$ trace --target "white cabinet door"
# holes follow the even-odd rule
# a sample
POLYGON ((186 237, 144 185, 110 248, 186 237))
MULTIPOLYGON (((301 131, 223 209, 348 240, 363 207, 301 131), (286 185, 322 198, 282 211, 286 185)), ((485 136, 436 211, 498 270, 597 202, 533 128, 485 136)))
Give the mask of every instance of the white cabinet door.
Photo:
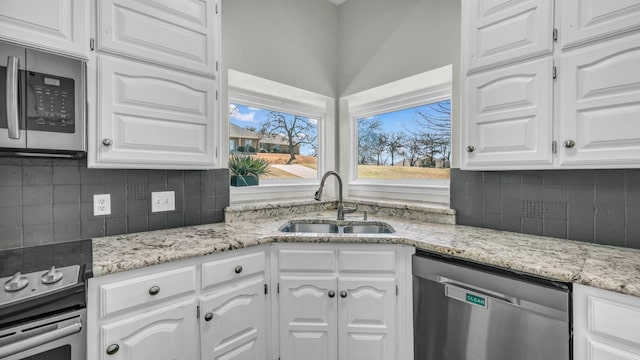
POLYGON ((278 304, 279 312, 280 360, 335 360, 337 352, 337 302, 338 297, 336 289, 337 283, 336 278, 314 278, 310 277, 298 279, 281 279, 279 283, 279 291, 278 304))
POLYGON ((597 39, 631 30, 640 27, 640 0, 560 0, 560 34, 559 39, 563 48, 581 44, 591 40, 597 39))
POLYGON ((1 1, 0 8, 0 39, 45 51, 54 52, 79 58, 88 59, 89 41, 89 1, 83 0, 26 0, 10 1, 1 1))
POLYGON ((553 160, 552 156, 553 82, 552 75, 553 63, 551 57, 544 58, 467 77, 463 96, 462 169, 495 169, 506 168, 517 169, 550 167, 553 160))
POLYGON ((596 43, 587 47, 564 53, 561 57, 560 64, 559 91, 560 143, 568 146, 559 146, 559 158, 562 166, 596 165, 600 167, 640 166, 640 72, 637 67, 640 62, 640 35, 636 34, 606 42, 596 43))
POLYGON ((197 328, 196 307, 195 300, 189 300, 148 313, 135 314, 124 320, 107 323, 101 326, 100 342, 101 346, 100 359, 105 360, 145 360, 160 359, 183 360, 196 360, 198 356, 196 341, 198 337, 197 328))
POLYGON ((464 0, 462 7, 463 40, 462 44, 463 54, 463 65, 465 73, 497 66, 538 55, 553 52, 553 0, 464 0))
POLYGON ((164 169, 177 168, 213 168, 216 164, 215 143, 216 125, 218 121, 215 90, 216 86, 215 80, 102 54, 97 57, 97 93, 98 104, 95 134, 89 133, 89 166, 119 168, 160 168, 164 169))
POLYGON ((155 0, 151 1, 133 0, 100 0, 98 4, 98 49, 170 66, 183 70, 213 76, 216 72, 216 62, 219 56, 220 17, 216 12, 219 6, 219 0, 155 0))
POLYGON ((394 278, 369 279, 348 279, 340 278, 338 283, 339 295, 338 318, 339 360, 357 360, 361 359, 374 360, 390 360, 397 359, 396 346, 397 331, 396 326, 396 286, 394 278))
POLYGON ((640 298, 577 284, 575 283, 573 300, 574 338, 574 358, 586 360, 640 360, 640 333, 637 328, 640 321, 640 298))
POLYGON ((255 360, 263 360, 267 353, 268 336, 267 329, 267 316, 269 311, 264 290, 265 279, 263 275, 248 279, 238 280, 230 287, 216 289, 209 295, 204 296, 200 303, 200 321, 201 353, 202 359, 255 360))

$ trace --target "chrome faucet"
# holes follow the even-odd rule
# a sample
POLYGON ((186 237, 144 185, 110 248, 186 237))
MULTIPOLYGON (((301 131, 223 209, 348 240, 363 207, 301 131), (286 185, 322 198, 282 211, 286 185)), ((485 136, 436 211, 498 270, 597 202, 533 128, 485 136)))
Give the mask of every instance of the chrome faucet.
POLYGON ((341 177, 338 172, 332 171, 327 171, 323 176, 321 180, 320 186, 314 197, 316 201, 320 201, 322 197, 322 193, 324 185, 326 180, 330 175, 334 175, 337 179, 339 187, 338 197, 337 212, 337 220, 344 220, 344 214, 352 213, 357 211, 357 205, 353 208, 345 208, 343 204, 343 200, 342 189, 343 186, 341 177))

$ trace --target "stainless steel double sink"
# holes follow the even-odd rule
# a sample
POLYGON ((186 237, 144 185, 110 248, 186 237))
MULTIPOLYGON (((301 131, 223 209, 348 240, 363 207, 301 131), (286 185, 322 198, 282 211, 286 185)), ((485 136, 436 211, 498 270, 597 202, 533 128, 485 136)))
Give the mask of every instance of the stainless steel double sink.
POLYGON ((332 220, 289 220, 280 227, 278 231, 292 233, 334 233, 357 234, 387 234, 394 233, 395 229, 387 223, 375 221, 370 222, 360 221, 344 221, 340 222, 332 220))

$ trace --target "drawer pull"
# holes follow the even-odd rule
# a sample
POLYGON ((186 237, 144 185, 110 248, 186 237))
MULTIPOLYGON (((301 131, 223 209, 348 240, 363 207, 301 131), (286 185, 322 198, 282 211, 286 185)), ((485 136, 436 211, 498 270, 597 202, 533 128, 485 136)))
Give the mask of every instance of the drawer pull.
POLYGON ((243 270, 243 267, 239 265, 237 266, 236 266, 234 271, 235 271, 236 274, 240 274, 243 270))
POLYGON ((335 296, 335 292, 333 291, 329 291, 328 294, 329 298, 334 298, 335 296))
POLYGON ((341 290, 340 295, 342 298, 346 298, 347 297, 347 293, 346 291, 342 291, 341 290))
POLYGON ((574 147, 576 144, 574 140, 567 140, 563 142, 563 145, 564 147, 569 149, 574 147))
POLYGON ((102 140, 102 144, 105 146, 111 146, 113 142, 112 141, 111 139, 107 138, 106 138, 102 140))
POLYGON ((117 344, 113 344, 109 346, 108 346, 106 350, 106 353, 109 355, 113 355, 117 353, 119 349, 119 345, 117 344))
POLYGON ((153 296, 157 295, 160 291, 160 290, 159 286, 153 286, 148 290, 149 294, 153 296))
POLYGON ((206 313, 204 318, 207 322, 212 320, 214 315, 212 314, 214 313, 208 312, 210 313, 206 313))
POLYGON ((475 147, 471 145, 470 145, 466 147, 466 151, 469 153, 471 153, 475 151, 475 147))

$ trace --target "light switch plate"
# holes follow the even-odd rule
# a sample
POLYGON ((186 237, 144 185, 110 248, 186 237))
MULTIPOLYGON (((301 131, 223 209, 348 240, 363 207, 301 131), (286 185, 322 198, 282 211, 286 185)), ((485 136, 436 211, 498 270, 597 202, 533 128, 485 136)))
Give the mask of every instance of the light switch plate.
POLYGON ((151 192, 151 211, 154 212, 175 211, 175 191, 166 191, 164 192, 151 192))
POLYGON ((110 194, 95 194, 93 196, 94 216, 107 215, 111 214, 110 194))

